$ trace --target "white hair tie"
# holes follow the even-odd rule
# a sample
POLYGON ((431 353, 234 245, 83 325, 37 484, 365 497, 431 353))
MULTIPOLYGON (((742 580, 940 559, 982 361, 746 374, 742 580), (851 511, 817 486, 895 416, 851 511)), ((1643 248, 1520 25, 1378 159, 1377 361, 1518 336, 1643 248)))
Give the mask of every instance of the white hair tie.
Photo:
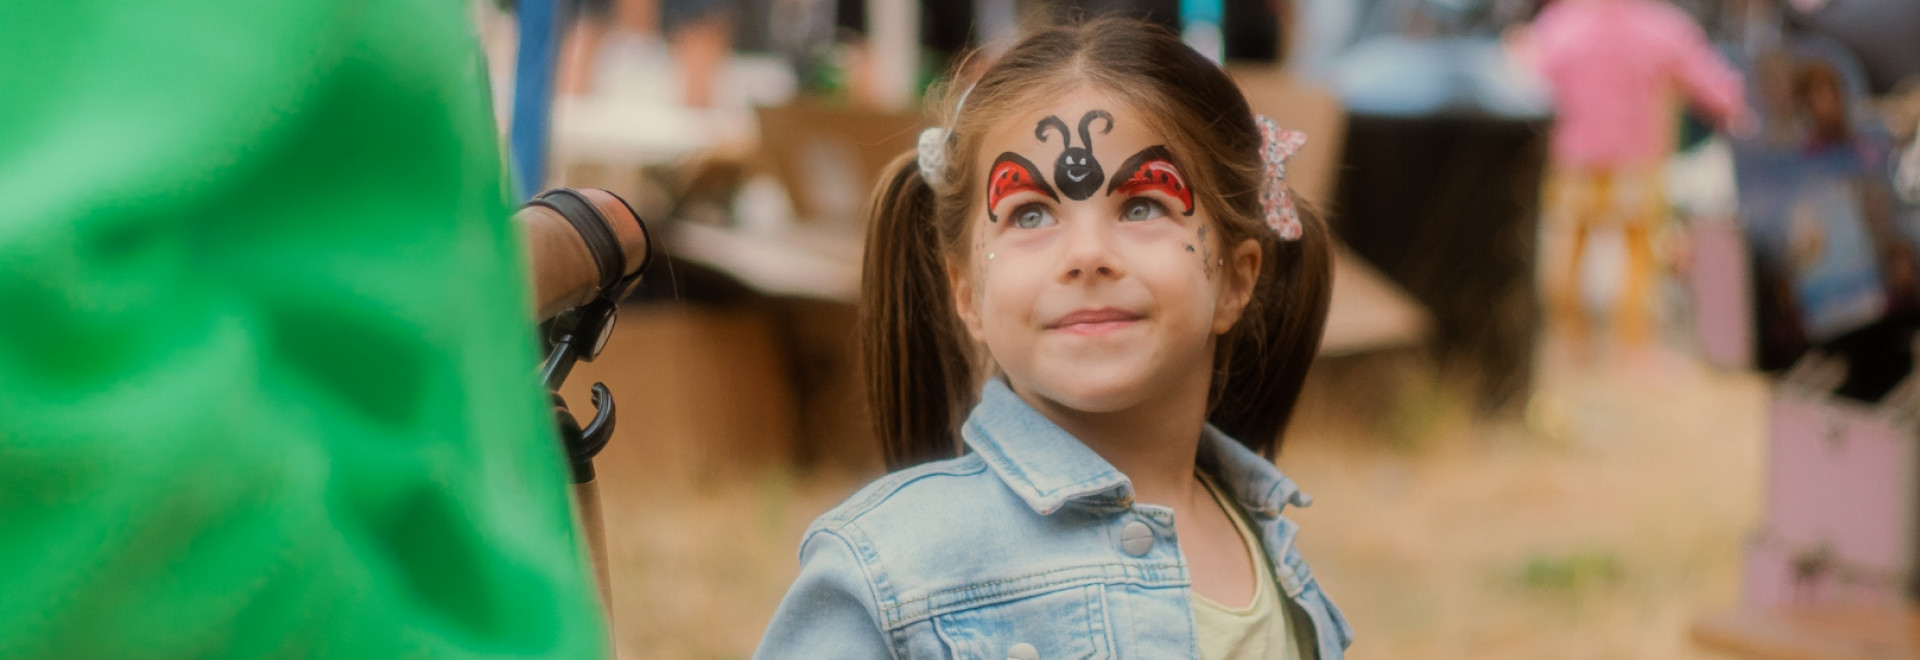
MULTIPOLYGON (((948 164, 948 153, 947 144, 950 132, 946 127, 935 126, 923 130, 919 136, 917 146, 917 162, 922 179, 931 187, 938 187, 943 184, 948 164)), ((974 88, 970 85, 961 95, 954 108, 953 116, 956 120, 974 88)))
POLYGON ((917 165, 922 178, 930 187, 937 187, 943 182, 947 164, 947 129, 938 126, 925 129, 919 135, 917 146, 917 165))

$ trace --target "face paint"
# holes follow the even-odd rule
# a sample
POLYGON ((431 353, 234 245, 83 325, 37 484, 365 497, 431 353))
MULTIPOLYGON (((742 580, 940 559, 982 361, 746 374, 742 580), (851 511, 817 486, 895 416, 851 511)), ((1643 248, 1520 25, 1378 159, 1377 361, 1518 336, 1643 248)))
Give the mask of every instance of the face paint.
POLYGON ((1129 156, 1158 145, 1173 149, 1177 133, 1162 130, 1127 96, 1086 84, 1015 110, 985 128, 961 156, 972 162, 972 204, 985 201, 996 157, 1006 152, 1018 153, 1045 170, 1023 175, 1024 181, 1050 184, 1059 198, 1024 192, 998 198, 993 210, 1005 223, 979 224, 984 214, 975 209, 968 238, 986 245, 960 276, 968 278, 953 298, 964 307, 969 338, 982 344, 996 369, 1029 400, 1044 400, 1078 420, 1114 419, 1107 411, 1136 410, 1166 396, 1170 383, 1203 384, 1211 366, 1205 356, 1244 290, 1223 285, 1216 262, 1225 249, 1215 243, 1232 235, 1198 199, 1202 171, 1185 169, 1204 165, 1179 152, 1171 160, 1179 177, 1151 168, 1136 178, 1140 165, 1119 169, 1129 156), (1096 328, 1068 328, 1058 322, 1084 306, 1138 313, 1140 317, 1096 328), (1164 187, 1131 196, 1106 195, 1116 177, 1164 187), (1184 198, 1177 192, 1192 186, 1192 215, 1182 217, 1184 198), (1032 220, 1047 228, 1036 231, 1018 229, 1032 220))
POLYGON ((1113 125, 1112 115, 1103 110, 1090 110, 1081 118, 1078 129, 1082 146, 1078 147, 1073 146, 1071 133, 1063 120, 1051 115, 1039 121, 1035 130, 1035 136, 1043 142, 1047 141, 1046 132, 1050 127, 1058 130, 1062 137, 1064 149, 1055 166, 1055 182, 1067 197, 1076 201, 1086 200, 1099 190, 1105 178, 1102 168, 1091 152, 1090 126, 1095 119, 1106 120, 1102 135, 1111 132, 1113 125))
POLYGON ((990 221, 997 222, 997 216, 994 211, 1002 199, 1014 194, 1027 191, 1037 192, 1058 202, 1058 196, 1039 173, 1037 168, 1032 162, 1013 152, 1006 152, 997 157, 990 170, 987 189, 987 208, 990 221))
POLYGON ((1204 224, 1197 228, 1197 235, 1201 244, 1200 257, 1202 261, 1202 266, 1203 272, 1210 281, 1214 274, 1215 269, 1212 263, 1213 259, 1210 245, 1207 241, 1208 227, 1204 224))
POLYGON ((1151 191, 1159 191, 1180 201, 1183 215, 1191 216, 1193 212, 1192 192, 1177 167, 1173 165, 1170 152, 1163 146, 1153 146, 1138 152, 1123 163, 1107 189, 1107 194, 1111 196, 1117 192, 1128 197, 1151 191))

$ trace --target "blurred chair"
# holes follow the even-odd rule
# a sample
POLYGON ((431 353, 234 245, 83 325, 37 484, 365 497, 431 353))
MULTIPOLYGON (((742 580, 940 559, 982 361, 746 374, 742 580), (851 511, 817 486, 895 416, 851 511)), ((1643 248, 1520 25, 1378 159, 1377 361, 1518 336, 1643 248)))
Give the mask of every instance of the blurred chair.
POLYGON ((896 157, 913 149, 926 120, 919 112, 894 112, 856 107, 836 107, 804 100, 781 107, 765 107, 757 109, 761 138, 761 156, 791 197, 796 221, 858 233, 863 230, 864 220, 859 214, 882 169, 896 157))

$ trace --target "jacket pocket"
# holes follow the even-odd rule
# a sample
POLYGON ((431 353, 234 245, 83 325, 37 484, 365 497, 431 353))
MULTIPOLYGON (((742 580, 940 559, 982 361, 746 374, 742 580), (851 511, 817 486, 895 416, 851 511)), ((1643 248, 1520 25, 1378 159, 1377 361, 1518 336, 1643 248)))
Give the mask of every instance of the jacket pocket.
POLYGON ((935 629, 955 660, 1004 660, 1010 658, 1045 660, 1083 660, 1112 658, 1112 644, 1102 585, 1087 585, 1056 590, 1018 599, 963 609, 933 618, 935 629))

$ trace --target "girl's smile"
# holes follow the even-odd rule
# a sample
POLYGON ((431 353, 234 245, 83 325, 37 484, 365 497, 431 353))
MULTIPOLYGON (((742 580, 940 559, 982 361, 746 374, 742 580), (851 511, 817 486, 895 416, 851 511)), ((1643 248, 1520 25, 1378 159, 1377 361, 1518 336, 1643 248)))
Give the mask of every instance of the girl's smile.
POLYGON ((1107 308, 1077 310, 1062 316, 1046 326, 1048 330, 1056 330, 1084 336, 1098 336, 1134 327, 1145 315, 1109 307, 1107 308))

